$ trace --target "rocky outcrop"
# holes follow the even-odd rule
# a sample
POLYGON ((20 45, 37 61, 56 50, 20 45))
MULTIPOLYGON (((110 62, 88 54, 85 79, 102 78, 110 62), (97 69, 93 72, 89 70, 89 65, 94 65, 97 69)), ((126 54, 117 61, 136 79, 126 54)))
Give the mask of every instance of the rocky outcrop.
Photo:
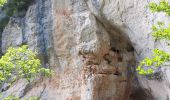
POLYGON ((41 59, 43 67, 48 67, 54 70, 55 74, 49 78, 40 78, 31 83, 26 82, 24 79, 20 80, 11 86, 10 88, 5 85, 2 89, 4 98, 10 94, 18 95, 21 99, 33 96, 37 96, 43 100, 169 100, 170 95, 169 88, 169 72, 168 68, 162 69, 163 75, 161 80, 155 79, 150 80, 146 77, 136 76, 135 68, 139 61, 145 57, 150 55, 152 50, 155 48, 163 48, 168 51, 169 50, 166 46, 167 43, 163 41, 155 41, 151 35, 151 27, 156 21, 164 19, 168 23, 168 18, 163 14, 153 14, 145 7, 151 0, 147 1, 139 0, 62 0, 37 0, 30 5, 24 17, 11 17, 9 22, 2 32, 2 53, 5 53, 8 47, 12 46, 16 47, 26 43, 33 50, 37 50, 39 54, 38 57, 41 59))

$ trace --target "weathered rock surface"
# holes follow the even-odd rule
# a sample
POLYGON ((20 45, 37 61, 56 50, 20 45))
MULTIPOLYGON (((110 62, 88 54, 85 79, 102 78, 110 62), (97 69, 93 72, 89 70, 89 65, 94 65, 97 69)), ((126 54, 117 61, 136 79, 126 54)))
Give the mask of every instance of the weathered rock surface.
POLYGON ((135 70, 134 72, 135 67, 142 58, 149 56, 154 48, 159 48, 169 50, 166 46, 167 43, 163 41, 155 41, 151 35, 151 26, 158 21, 164 21, 168 22, 169 20, 165 14, 153 14, 145 7, 151 0, 143 1, 145 0, 70 0, 36 0, 28 9, 25 17, 12 17, 7 25, 4 29, 2 35, 2 51, 4 54, 8 47, 13 46, 15 47, 24 44, 28 44, 30 48, 39 52, 39 56, 44 67, 49 67, 55 71, 55 75, 50 78, 41 78, 32 83, 25 82, 25 80, 20 80, 8 89, 4 87, 3 94, 4 98, 10 94, 18 95, 21 99, 33 96, 37 96, 44 100, 169 100, 170 97, 169 80, 168 68, 163 69, 163 76, 162 80, 155 79, 151 80, 141 77, 137 77, 135 70))

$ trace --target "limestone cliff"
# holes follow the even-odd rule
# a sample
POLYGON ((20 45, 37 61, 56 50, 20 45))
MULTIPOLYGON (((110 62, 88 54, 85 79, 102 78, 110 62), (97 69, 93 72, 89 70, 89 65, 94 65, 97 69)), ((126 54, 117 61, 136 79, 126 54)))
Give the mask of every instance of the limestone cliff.
POLYGON ((136 76, 135 68, 139 61, 151 54, 151 50, 155 48, 160 48, 169 51, 169 49, 165 46, 167 43, 163 41, 155 41, 151 35, 152 30, 151 29, 152 25, 158 21, 170 21, 164 13, 160 14, 152 14, 145 6, 150 2, 159 0, 35 0, 29 7, 25 15, 20 17, 16 16, 11 17, 8 23, 2 31, 1 44, 1 49, 2 53, 5 53, 8 47, 12 46, 16 47, 27 43, 32 50, 37 50, 43 65, 42 67, 49 67, 55 71, 55 74, 49 78, 45 78, 41 77, 32 83, 28 83, 26 80, 22 79, 18 81, 9 88, 5 85, 1 88, 4 98, 10 94, 18 95, 22 99, 37 95, 42 100, 169 100, 170 96, 169 81, 170 81, 169 70, 168 68, 161 69, 163 74, 161 77, 149 80, 145 77, 136 76))

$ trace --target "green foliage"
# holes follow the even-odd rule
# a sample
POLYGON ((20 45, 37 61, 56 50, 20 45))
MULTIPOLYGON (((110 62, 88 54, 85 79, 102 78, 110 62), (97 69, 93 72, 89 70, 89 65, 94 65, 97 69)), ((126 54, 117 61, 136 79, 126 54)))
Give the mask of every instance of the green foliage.
POLYGON ((39 100, 39 98, 37 97, 32 97, 28 99, 24 99, 27 100, 39 100))
MULTIPOLYGON (((152 75, 155 71, 155 70, 159 68, 163 65, 170 60, 170 54, 162 50, 156 49, 152 51, 154 52, 153 53, 150 58, 146 58, 140 62, 140 63, 136 70, 137 70, 138 74, 146 76, 147 75, 152 75)), ((165 27, 164 23, 160 22, 159 21, 157 25, 153 25, 152 30, 153 30, 152 35, 154 37, 159 40, 162 39, 169 41, 170 39, 170 25, 169 23, 168 27, 165 27)), ((165 0, 161 0, 159 3, 159 4, 152 2, 150 3, 148 7, 149 7, 152 12, 164 12, 168 15, 170 16, 170 7, 168 3, 169 2, 165 0)))
POLYGON ((20 100, 18 97, 11 95, 7 97, 2 100, 20 100))
MULTIPOLYGON (((11 95, 7 97, 2 100, 22 100, 20 99, 19 98, 19 97, 11 95)), ((39 98, 37 97, 31 97, 28 99, 23 99, 26 100, 39 100, 39 98)))
POLYGON ((169 61, 170 59, 170 54, 169 54, 162 50, 156 49, 152 51, 154 52, 153 53, 150 58, 146 58, 140 62, 140 63, 136 70, 137 70, 140 75, 146 75, 153 74, 156 69, 162 65, 166 63, 165 62, 169 61))
MULTIPOLYGON (((2 56, 0 60, 0 83, 6 82, 10 83, 15 81, 20 78, 25 78, 29 81, 39 76, 40 73, 44 73, 46 77, 47 76, 51 76, 53 72, 53 71, 49 69, 43 68, 42 69, 40 61, 37 57, 36 59, 36 53, 29 49, 27 45, 23 45, 23 46, 16 48, 14 48, 10 47, 5 54, 5 55, 2 56)), ((11 95, 7 97, 1 100, 21 100, 20 98, 16 96, 11 95)), ((39 100, 39 98, 37 97, 32 97, 23 100, 39 100)))
POLYGON ((7 1, 8 0, 0 0, 0 7, 2 7, 7 1))
POLYGON ((167 0, 161 0, 159 3, 159 4, 152 2, 149 4, 149 7, 152 12, 164 12, 168 15, 170 15, 170 7, 167 0))
POLYGON ((152 31, 152 36, 156 38, 157 39, 161 39, 170 40, 170 23, 167 28, 166 26, 165 28, 164 23, 160 22, 158 22, 158 25, 154 25, 152 28, 153 32, 152 31))
POLYGON ((4 1, 5 0, 1 0, 3 1, 1 6, 3 6, 2 9, 8 16, 13 16, 15 14, 19 14, 19 12, 26 12, 26 11, 28 7, 34 0, 8 0, 8 2, 7 3, 3 3, 7 0, 4 1))
POLYGON ((4 82, 10 83, 15 81, 16 80, 20 78, 26 78, 29 82, 32 79, 36 78, 40 73, 44 73, 46 77, 47 76, 50 76, 52 73, 53 72, 49 69, 42 68, 41 65, 40 60, 36 58, 36 52, 35 54, 32 50, 28 49, 28 46, 24 45, 23 46, 18 48, 14 48, 10 47, 7 51, 6 54, 1 57, 0 62, 0 84, 2 84, 4 82))

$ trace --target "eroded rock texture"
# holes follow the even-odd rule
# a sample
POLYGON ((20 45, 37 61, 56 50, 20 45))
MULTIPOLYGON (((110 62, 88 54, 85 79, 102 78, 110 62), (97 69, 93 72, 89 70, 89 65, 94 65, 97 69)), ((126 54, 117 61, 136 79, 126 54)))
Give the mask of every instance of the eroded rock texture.
POLYGON ((153 79, 149 80, 146 78, 137 77, 135 70, 136 66, 141 59, 151 54, 151 50, 157 47, 167 50, 166 45, 167 43, 163 41, 154 41, 151 35, 151 26, 159 20, 166 20, 167 23, 169 18, 166 18, 165 14, 152 14, 145 6, 152 0, 75 0, 36 0, 29 7, 24 17, 16 17, 18 16, 11 17, 9 22, 2 32, 2 53, 5 53, 8 47, 13 46, 15 47, 24 44, 28 44, 31 49, 39 52, 39 58, 41 59, 43 67, 48 67, 54 70, 55 74, 49 78, 40 78, 31 83, 26 82, 23 78, 10 87, 5 83, 1 90, 4 98, 10 94, 18 95, 21 99, 36 96, 43 100, 169 100, 170 93, 169 92, 169 71, 167 68, 163 69, 163 76, 162 80, 153 79))

